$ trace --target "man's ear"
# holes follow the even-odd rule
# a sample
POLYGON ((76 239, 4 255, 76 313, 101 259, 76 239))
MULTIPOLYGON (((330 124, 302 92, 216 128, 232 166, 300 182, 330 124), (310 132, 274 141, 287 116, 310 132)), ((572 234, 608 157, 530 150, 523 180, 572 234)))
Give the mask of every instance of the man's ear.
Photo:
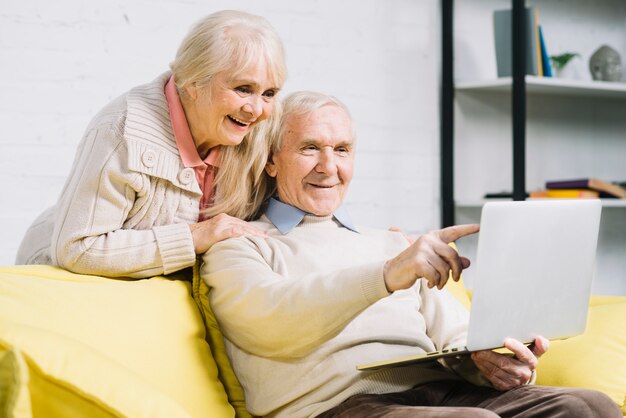
POLYGON ((265 166, 265 170, 267 174, 271 177, 275 178, 276 176, 276 166, 274 162, 273 161, 273 154, 270 154, 270 155, 267 162, 265 166))

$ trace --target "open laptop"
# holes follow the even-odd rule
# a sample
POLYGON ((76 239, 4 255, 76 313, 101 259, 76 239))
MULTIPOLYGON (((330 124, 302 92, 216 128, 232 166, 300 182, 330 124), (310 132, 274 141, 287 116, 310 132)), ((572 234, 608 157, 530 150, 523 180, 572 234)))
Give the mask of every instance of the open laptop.
POLYGON ((595 258, 602 203, 596 199, 559 200, 487 202, 482 209, 475 266, 476 274, 472 289, 472 301, 466 347, 359 365, 357 370, 373 370, 432 361, 443 357, 464 355, 474 351, 501 348, 507 336, 529 344, 538 335, 552 340, 568 338, 583 333, 585 329, 595 258))

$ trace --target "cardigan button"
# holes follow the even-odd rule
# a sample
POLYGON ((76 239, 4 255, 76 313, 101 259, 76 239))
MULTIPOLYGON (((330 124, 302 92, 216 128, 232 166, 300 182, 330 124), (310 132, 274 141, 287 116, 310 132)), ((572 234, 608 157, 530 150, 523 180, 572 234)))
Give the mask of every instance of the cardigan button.
POLYGON ((193 168, 185 168, 180 172, 178 177, 181 184, 185 185, 189 185, 192 181, 194 177, 195 174, 193 168))
POLYGON ((141 160, 144 165, 148 168, 150 168, 154 166, 156 162, 156 153, 152 150, 146 150, 142 155, 141 160))

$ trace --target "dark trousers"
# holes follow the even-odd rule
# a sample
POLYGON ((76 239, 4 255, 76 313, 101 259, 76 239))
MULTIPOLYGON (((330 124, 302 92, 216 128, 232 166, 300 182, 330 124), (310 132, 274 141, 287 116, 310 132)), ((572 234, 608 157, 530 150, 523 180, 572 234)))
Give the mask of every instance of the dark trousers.
POLYGON ((476 386, 466 382, 452 381, 443 381, 418 386, 404 392, 384 394, 365 394, 352 396, 336 407, 318 416, 318 418, 378 417, 395 418, 413 417, 438 418, 531 418, 614 418, 622 418, 623 416, 616 404, 605 394, 593 390, 572 388, 537 386, 531 385, 523 386, 504 392, 489 388, 476 386))

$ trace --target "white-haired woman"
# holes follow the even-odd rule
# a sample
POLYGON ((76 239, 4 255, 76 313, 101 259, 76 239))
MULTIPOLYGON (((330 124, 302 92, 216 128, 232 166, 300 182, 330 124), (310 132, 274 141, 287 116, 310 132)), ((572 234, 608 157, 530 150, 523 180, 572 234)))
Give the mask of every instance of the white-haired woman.
POLYGON ((171 273, 193 265, 197 257, 216 242, 235 236, 261 233, 246 222, 254 217, 267 193, 263 170, 268 155, 266 137, 274 127, 279 104, 275 97, 286 76, 283 46, 274 29, 261 17, 239 11, 221 11, 207 16, 194 26, 181 44, 169 71, 149 83, 132 89, 103 108, 90 123, 79 146, 71 172, 57 204, 40 215, 27 232, 18 252, 17 264, 51 264, 79 273, 112 276, 144 277, 171 273))

